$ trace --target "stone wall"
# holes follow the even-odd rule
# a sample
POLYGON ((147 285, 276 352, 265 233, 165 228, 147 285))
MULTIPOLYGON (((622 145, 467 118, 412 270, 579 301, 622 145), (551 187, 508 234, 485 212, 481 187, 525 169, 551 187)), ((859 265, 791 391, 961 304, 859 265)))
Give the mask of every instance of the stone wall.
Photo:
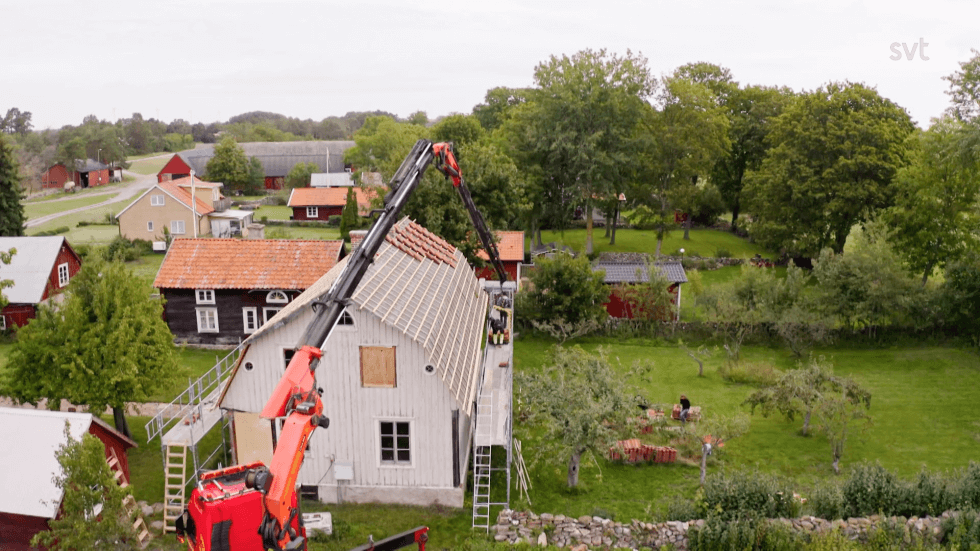
MULTIPOLYGON (((584 516, 576 518, 544 513, 539 515, 529 512, 502 510, 491 531, 496 542, 515 544, 522 541, 537 545, 551 545, 570 548, 574 551, 583 551, 594 548, 611 549, 619 548, 634 549, 645 547, 656 549, 666 545, 673 545, 676 550, 687 550, 687 532, 690 527, 703 525, 703 519, 688 522, 672 521, 660 523, 647 523, 634 520, 629 523, 620 523, 598 517, 584 516)), ((791 519, 774 519, 769 522, 787 525, 796 532, 826 533, 836 529, 852 540, 865 540, 875 527, 885 522, 903 525, 906 533, 909 537, 914 534, 929 542, 938 542, 942 535, 941 521, 955 513, 947 512, 940 517, 899 517, 883 518, 877 516, 830 521, 814 517, 802 517, 791 519)))

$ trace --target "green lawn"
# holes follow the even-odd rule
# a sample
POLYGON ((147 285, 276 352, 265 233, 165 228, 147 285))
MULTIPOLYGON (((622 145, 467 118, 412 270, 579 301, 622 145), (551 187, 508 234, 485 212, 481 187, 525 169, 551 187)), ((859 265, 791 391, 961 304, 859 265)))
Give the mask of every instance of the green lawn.
MULTIPOLYGON (((980 392, 980 358, 972 352, 946 348, 911 348, 882 350, 822 350, 834 363, 836 373, 851 376, 871 390, 873 426, 863 436, 850 438, 842 463, 844 469, 860 461, 877 461, 904 477, 911 477, 924 466, 937 471, 965 467, 975 456, 980 424, 976 419, 976 400, 980 392)), ((534 430, 515 421, 515 435, 525 442, 525 458, 531 465, 533 509, 577 516, 603 509, 620 519, 649 518, 648 507, 661 508, 674 496, 694 497, 699 472, 696 464, 630 466, 613 463, 601 457, 584 457, 580 488, 569 490, 565 487, 565 466, 535 460, 534 430)), ((617 342, 592 340, 583 345, 589 350, 604 343, 612 360, 620 362, 624 369, 637 360, 653 360, 653 371, 643 379, 629 379, 637 393, 645 394, 653 403, 673 404, 683 392, 709 416, 749 410, 740 404, 755 388, 726 382, 716 372, 723 359, 719 352, 706 362, 705 377, 697 377, 697 365, 676 347, 660 346, 644 341, 617 342)), ((764 418, 756 413, 746 435, 727 444, 724 453, 709 460, 709 474, 723 468, 747 468, 791 477, 804 496, 818 480, 833 477, 827 440, 818 434, 807 437, 799 436, 800 418, 794 424, 780 417, 764 418)), ((515 368, 536 370, 543 361, 549 342, 521 339, 515 345, 515 368)), ((770 362, 780 369, 791 368, 795 362, 784 349, 746 347, 744 356, 749 360, 770 362)))
POLYGON ((293 213, 292 208, 285 206, 278 206, 264 205, 254 210, 253 220, 260 222, 262 217, 265 217, 270 220, 289 220, 293 213))
POLYGON ((53 201, 63 199, 70 200, 74 198, 78 198, 97 193, 116 190, 117 187, 120 187, 127 182, 135 180, 136 179, 128 176, 129 180, 125 180, 126 176, 123 183, 114 183, 81 189, 76 189, 69 194, 59 191, 24 201, 25 206, 30 204, 53 201))
POLYGON ((165 156, 136 160, 131 163, 129 170, 144 175, 157 174, 172 157, 171 153, 165 156))
MULTIPOLYGON (((771 257, 771 253, 756 245, 725 231, 706 229, 697 229, 690 232, 690 240, 683 240, 683 231, 674 231, 663 240, 662 254, 673 254, 681 248, 685 249, 685 256, 695 256, 714 257, 718 250, 723 249, 729 251, 729 256, 739 258, 748 258, 758 254, 771 257)), ((639 252, 654 253, 656 249, 656 232, 651 230, 618 229, 616 233, 616 245, 609 245, 609 239, 604 237, 604 229, 596 227, 593 231, 593 244, 596 252, 610 251, 615 252, 639 252)), ((567 245, 578 251, 584 251, 586 229, 573 229, 563 233, 555 231, 542 231, 542 242, 556 242, 567 245)))
POLYGON ((147 279, 151 282, 154 280, 165 257, 165 254, 153 253, 142 257, 138 260, 131 262, 127 262, 126 266, 133 271, 134 275, 147 279))
POLYGON ((154 157, 163 155, 167 156, 168 159, 172 157, 173 153, 163 151, 159 152, 148 153, 141 155, 135 155, 127 157, 127 162, 132 162, 151 157, 154 157))
POLYGON ((316 240, 340 240, 340 228, 314 227, 269 226, 265 227, 265 237, 268 239, 293 239, 316 240))
MULTIPOLYGON (((26 230, 26 235, 35 235, 43 231, 50 231, 65 226, 74 229, 80 221, 86 221, 96 223, 105 222, 106 212, 113 216, 127 206, 125 202, 120 202, 101 207, 94 208, 84 212, 63 216, 41 225, 32 227, 26 230)), ((116 235, 118 235, 118 227, 114 226, 110 226, 116 235)), ((74 243, 76 241, 69 235, 69 240, 74 243)))
POLYGON ((104 202, 113 199, 117 194, 111 195, 105 195, 89 196, 59 201, 48 201, 25 204, 24 211, 28 220, 35 218, 104 202))

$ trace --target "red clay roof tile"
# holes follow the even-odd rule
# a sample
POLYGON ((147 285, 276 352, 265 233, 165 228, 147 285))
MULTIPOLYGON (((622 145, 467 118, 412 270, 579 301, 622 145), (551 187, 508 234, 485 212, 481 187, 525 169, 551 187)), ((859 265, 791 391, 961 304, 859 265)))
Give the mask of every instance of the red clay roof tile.
MULTIPOLYGON (((498 238, 497 247, 501 261, 523 261, 524 257, 524 231, 494 231, 493 234, 498 238)), ((489 260, 489 256, 481 249, 477 253, 480 258, 485 260, 489 260)))

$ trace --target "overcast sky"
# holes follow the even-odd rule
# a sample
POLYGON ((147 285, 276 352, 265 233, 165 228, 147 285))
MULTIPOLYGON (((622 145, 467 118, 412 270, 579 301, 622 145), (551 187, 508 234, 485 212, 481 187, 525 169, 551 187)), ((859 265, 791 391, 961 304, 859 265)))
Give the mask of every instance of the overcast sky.
POLYGON ((242 112, 260 110, 316 120, 350 111, 385 110, 403 117, 422 109, 432 118, 456 112, 469 113, 491 87, 531 87, 535 66, 552 55, 572 54, 585 48, 641 52, 655 75, 666 74, 685 62, 706 61, 727 67, 741 84, 787 85, 795 90, 812 89, 832 80, 863 82, 907 109, 921 127, 948 106, 946 77, 980 47, 980 4, 977 0, 867 1, 816 0, 670 1, 591 0, 398 1, 236 0, 232 1, 0 0, 0 115, 12 106, 32 113, 36 130, 78 123, 88 114, 113 121, 136 112, 168 122, 179 117, 192 122, 222 121, 242 112))

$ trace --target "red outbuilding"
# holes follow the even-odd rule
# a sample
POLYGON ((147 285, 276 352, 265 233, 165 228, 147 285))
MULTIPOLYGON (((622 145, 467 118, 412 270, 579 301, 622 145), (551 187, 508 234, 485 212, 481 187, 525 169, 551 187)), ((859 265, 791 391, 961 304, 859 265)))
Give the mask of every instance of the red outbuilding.
MULTIPOLYGON (((611 317, 632 319, 638 316, 639 312, 634 311, 635 306, 623 296, 623 290, 631 285, 649 283, 651 266, 645 253, 602 253, 593 266, 593 271, 605 271, 604 283, 610 287, 610 294, 604 306, 611 317)), ((682 264, 678 261, 666 261, 652 264, 653 268, 660 271, 667 283, 667 289, 673 296, 673 311, 661 313, 657 317, 665 321, 678 319, 681 295, 681 284, 688 282, 682 264)))
POLYGON ((16 249, 9 264, 0 266, 0 279, 11 280, 13 285, 2 290, 8 303, 0 312, 0 331, 11 329, 24 325, 36 316, 38 304, 60 300, 62 291, 81 268, 81 259, 63 236, 47 236, 33 237, 0 237, 0 250, 5 251, 16 249))
POLYGON ((310 221, 314 220, 325 221, 329 220, 330 216, 340 216, 346 203, 348 190, 353 189, 358 206, 358 215, 365 215, 370 212, 372 197, 379 194, 373 189, 367 189, 359 187, 339 187, 313 188, 296 188, 292 190, 287 204, 293 211, 292 219, 300 221, 310 221))
POLYGON ((72 181, 78 188, 86 188, 92 186, 107 185, 110 181, 110 168, 104 164, 91 159, 85 160, 76 160, 74 170, 70 171, 62 164, 56 164, 41 174, 42 188, 51 189, 63 189, 66 182, 72 181))
POLYGON ((56 457, 57 448, 66 443, 66 425, 72 440, 79 440, 88 432, 103 442, 107 462, 122 473, 122 479, 128 483, 130 478, 127 450, 138 445, 97 417, 89 413, 64 412, 6 407, 0 407, 0 450, 0 484, 5 489, 0 494, 0 549, 7 551, 25 551, 38 549, 30 546, 30 540, 35 534, 49 529, 48 522, 60 515, 63 492, 52 480, 63 473, 56 457))
MULTIPOLYGON (((500 259, 508 276, 509 280, 520 284, 521 266, 524 260, 524 244, 525 240, 523 231, 494 231, 493 233, 497 241, 496 243, 500 259)), ((476 277, 491 280, 497 280, 497 275, 493 266, 489 264, 483 267, 475 268, 476 277)), ((489 263, 489 256, 481 249, 476 254, 481 258, 489 263)))

